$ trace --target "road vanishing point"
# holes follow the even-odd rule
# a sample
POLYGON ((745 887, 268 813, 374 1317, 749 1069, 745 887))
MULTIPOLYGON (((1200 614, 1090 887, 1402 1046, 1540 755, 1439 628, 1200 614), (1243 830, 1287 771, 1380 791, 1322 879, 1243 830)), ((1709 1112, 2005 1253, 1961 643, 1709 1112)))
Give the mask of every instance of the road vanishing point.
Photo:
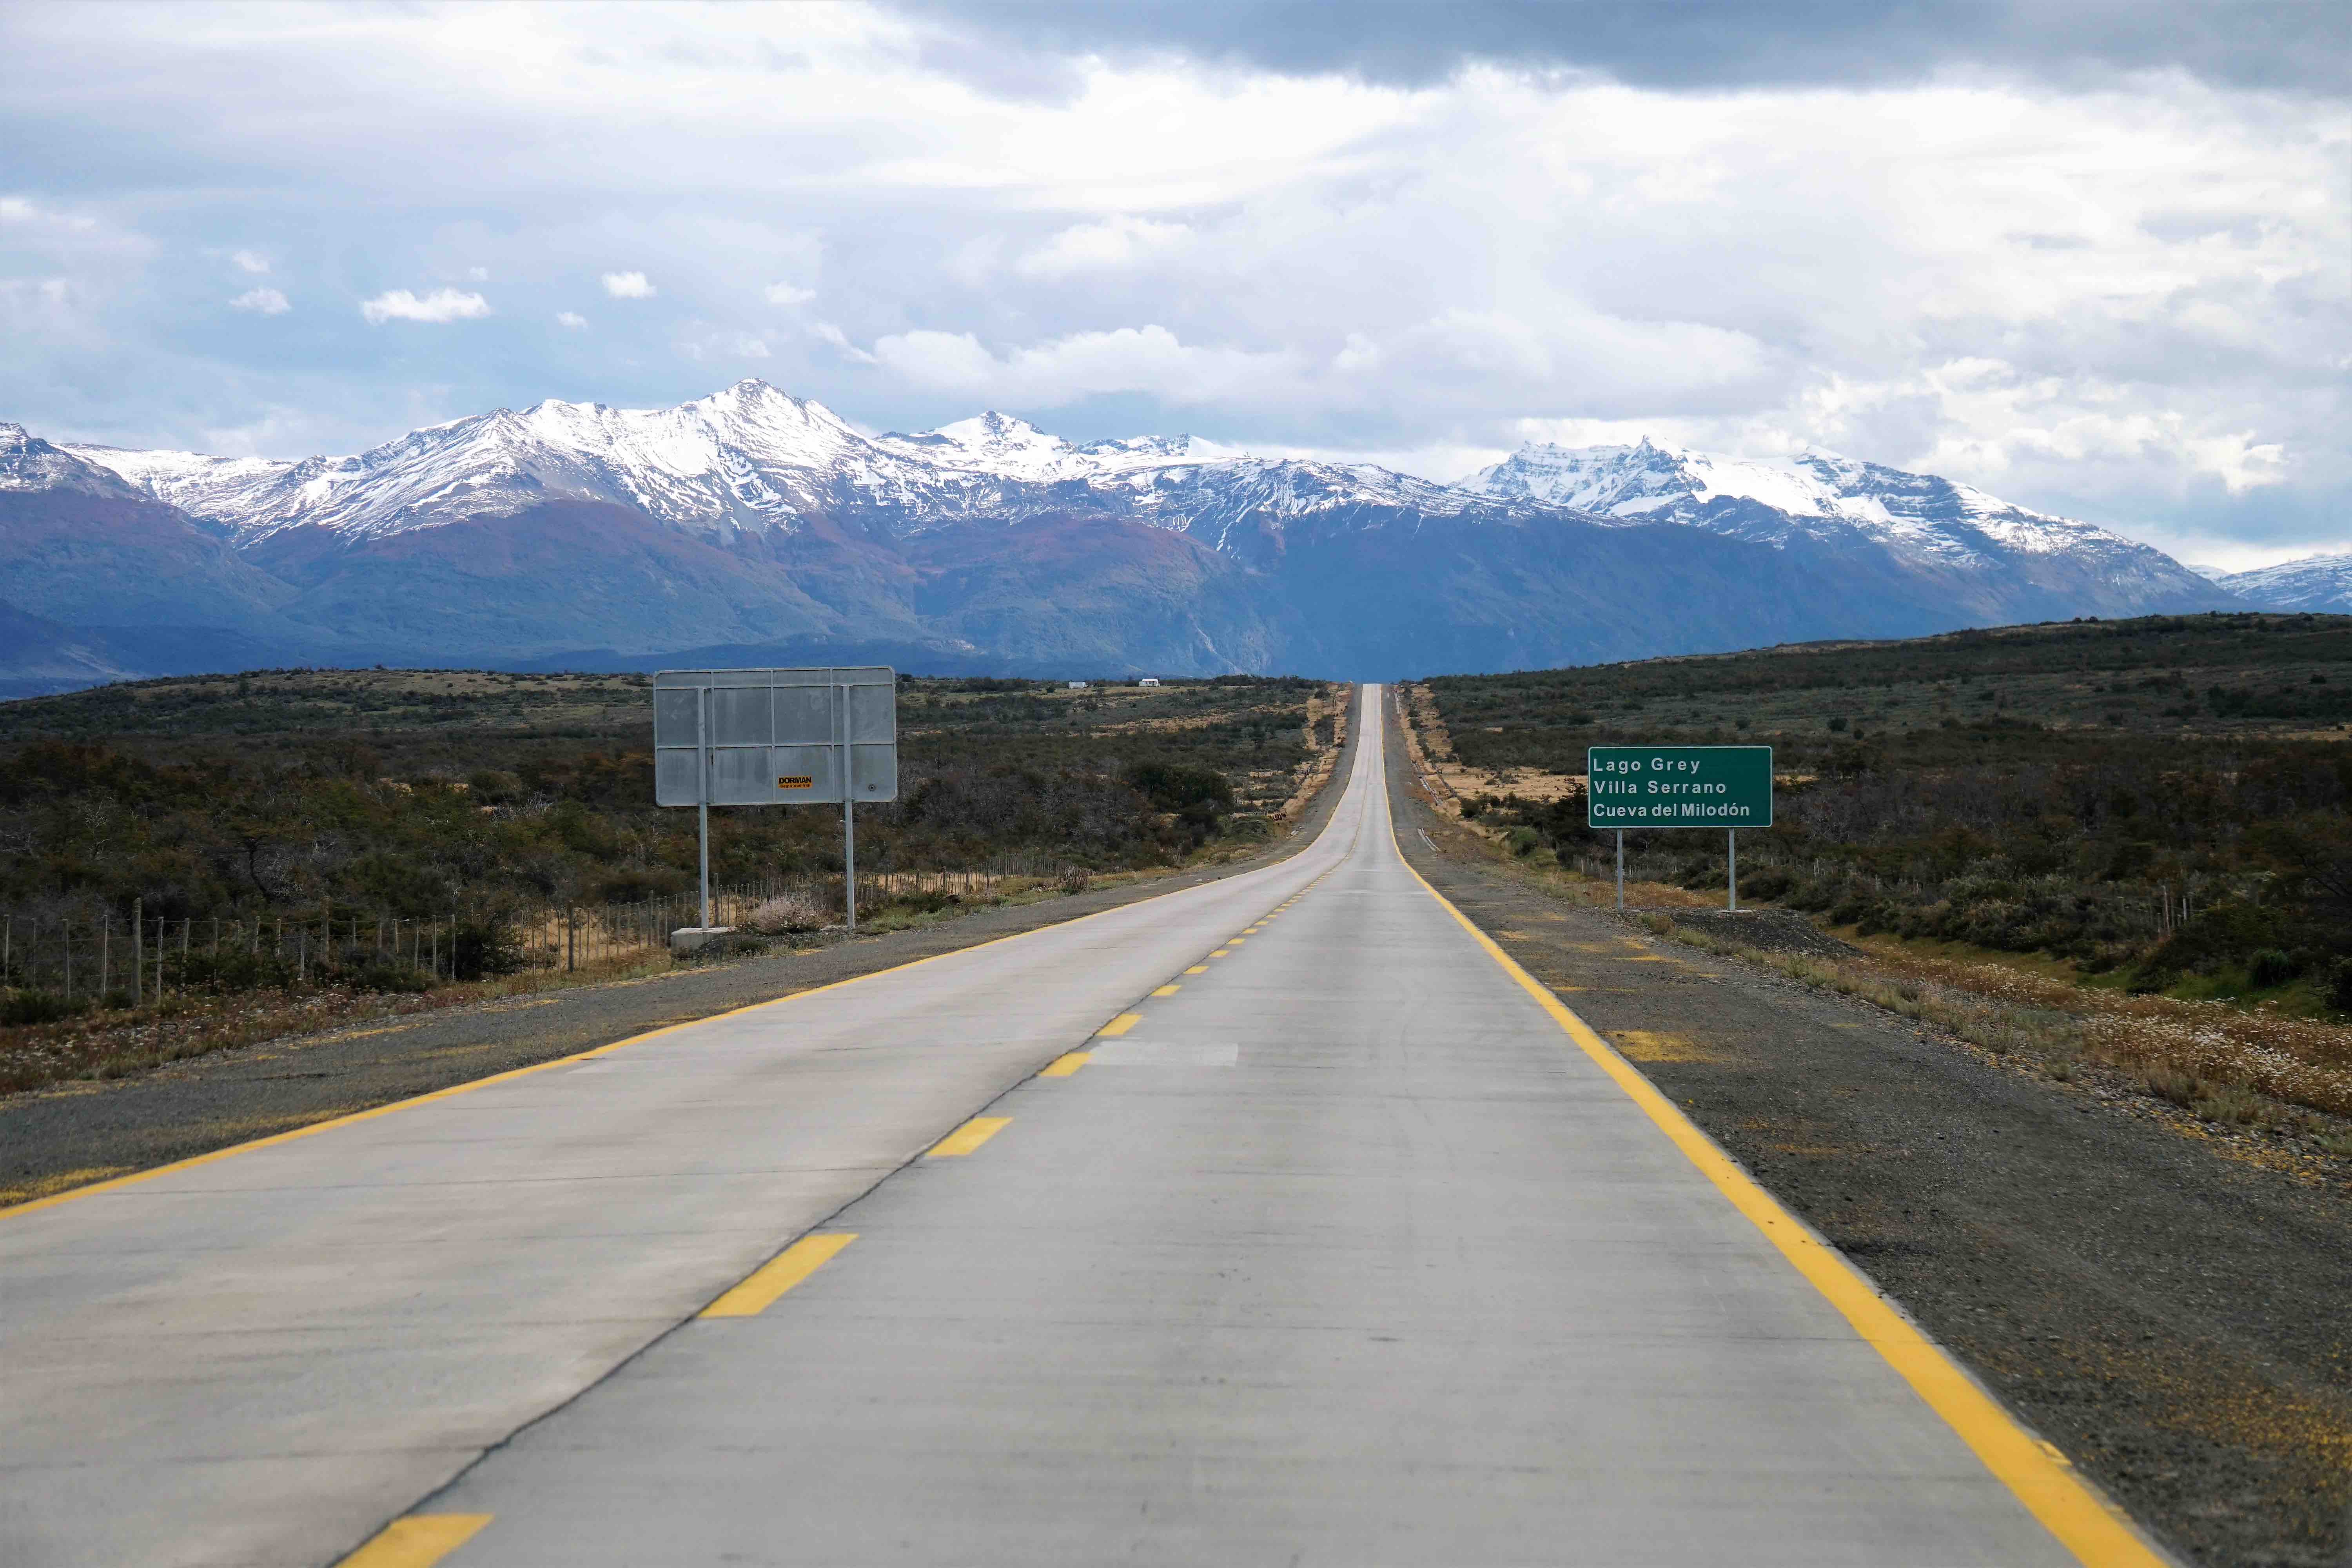
POLYGON ((1346 793, 1312 844, 1266 868, 0 1213, 0 1561, 17 1568, 467 1568, 756 1564, 1615 1565, 2149 1565, 2168 1561, 1844 1261, 1769 1198, 1574 1015, 1419 879, 1393 842, 1380 688, 1367 687, 1346 793))

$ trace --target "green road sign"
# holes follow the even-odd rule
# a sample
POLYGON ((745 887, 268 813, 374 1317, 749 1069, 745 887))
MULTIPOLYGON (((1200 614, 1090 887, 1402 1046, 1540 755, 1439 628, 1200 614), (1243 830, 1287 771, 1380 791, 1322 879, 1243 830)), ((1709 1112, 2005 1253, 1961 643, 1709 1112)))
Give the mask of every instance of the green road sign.
POLYGON ((1588 748, 1588 826, 1594 828, 1702 827, 1765 827, 1772 825, 1772 748, 1769 746, 1612 746, 1588 748))

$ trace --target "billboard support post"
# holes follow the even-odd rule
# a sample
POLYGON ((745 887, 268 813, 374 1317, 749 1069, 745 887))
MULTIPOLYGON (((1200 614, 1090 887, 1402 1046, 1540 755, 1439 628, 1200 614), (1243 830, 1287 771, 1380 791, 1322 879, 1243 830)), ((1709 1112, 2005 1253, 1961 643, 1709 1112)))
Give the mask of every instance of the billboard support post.
POLYGON ((1736 829, 1727 829, 1727 910, 1737 911, 1737 867, 1736 829))
POLYGON ((1624 832, 1621 829, 1616 831, 1616 907, 1621 913, 1624 908, 1624 832))
POLYGON ((836 688, 842 731, 841 764, 844 784, 842 803, 845 840, 845 931, 854 936, 856 927, 856 900, 855 850, 854 802, 848 784, 851 777, 850 720, 848 709, 848 688, 845 685, 836 688))
POLYGON ((699 916, 701 927, 707 930, 712 925, 709 862, 709 826, 710 754, 709 741, 709 711, 710 694, 707 688, 697 692, 698 781, 699 916))

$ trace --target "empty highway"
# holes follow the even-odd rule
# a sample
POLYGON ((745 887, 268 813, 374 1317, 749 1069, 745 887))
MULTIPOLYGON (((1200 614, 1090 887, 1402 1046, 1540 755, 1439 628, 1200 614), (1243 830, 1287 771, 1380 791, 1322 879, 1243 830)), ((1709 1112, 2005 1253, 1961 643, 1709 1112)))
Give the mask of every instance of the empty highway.
POLYGON ((2152 1564, 2166 1561, 1593 1036, 1417 878, 1392 843, 1379 689, 1369 688, 1348 793, 1314 844, 1265 869, 700 1022, 0 1216, 0 1561, 32 1568, 738 1564, 2152 1564))

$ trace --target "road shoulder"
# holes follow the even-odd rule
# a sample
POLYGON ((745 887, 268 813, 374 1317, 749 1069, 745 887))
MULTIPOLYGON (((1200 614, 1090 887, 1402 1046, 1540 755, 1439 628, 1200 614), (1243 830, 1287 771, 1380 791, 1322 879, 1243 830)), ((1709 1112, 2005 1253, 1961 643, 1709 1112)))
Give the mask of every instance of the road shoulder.
POLYGON ((2352 1198, 2286 1175, 2221 1159, 2177 1133, 1997 1071, 1935 1031, 1727 957, 1707 954, 1557 899, 1490 868, 1483 846, 1418 796, 1402 743, 1394 745, 1390 782, 1402 849, 1416 869, 1631 1061, 1778 1198, 1837 1246, 2025 1418, 2142 1520, 2197 1562, 2334 1568, 2342 1562, 2352 1442, 2352 1360, 2344 1314, 2312 1306, 2352 1300, 2352 1198))

